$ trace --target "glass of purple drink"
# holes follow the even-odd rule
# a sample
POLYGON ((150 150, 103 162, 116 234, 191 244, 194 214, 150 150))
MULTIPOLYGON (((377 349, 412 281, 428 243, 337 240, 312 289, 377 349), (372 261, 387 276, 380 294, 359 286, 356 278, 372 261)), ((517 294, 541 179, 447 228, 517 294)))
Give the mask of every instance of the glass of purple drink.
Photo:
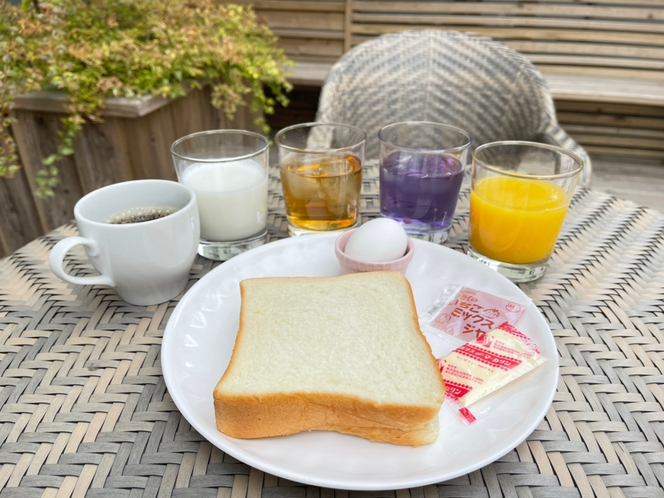
POLYGON ((410 235, 441 243, 447 239, 455 210, 460 189, 466 167, 472 139, 468 133, 456 127, 432 122, 401 122, 385 126, 378 133, 380 144, 380 207, 382 216, 398 221, 410 235))

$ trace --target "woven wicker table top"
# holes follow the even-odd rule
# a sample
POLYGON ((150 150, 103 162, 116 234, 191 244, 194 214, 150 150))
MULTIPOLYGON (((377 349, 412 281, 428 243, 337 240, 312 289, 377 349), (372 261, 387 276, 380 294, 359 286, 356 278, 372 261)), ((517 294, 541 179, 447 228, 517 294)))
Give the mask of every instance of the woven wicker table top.
MULTIPOLYGON (((66 225, 0 260, 0 497, 98 497, 343 498, 359 496, 410 498, 479 497, 664 497, 664 215, 588 189, 577 192, 545 278, 522 287, 543 313, 552 328, 560 353, 561 380, 552 406, 542 423, 525 442, 491 465, 454 480, 430 486, 397 491, 365 492, 321 489, 292 482, 255 470, 218 450, 196 433, 179 413, 166 390, 160 367, 160 345, 163 331, 177 301, 146 307, 127 305, 111 288, 74 286, 58 280, 48 269, 49 250, 57 240, 76 233, 74 225, 66 225)), ((286 227, 279 178, 272 174, 270 188, 270 239, 285 237, 286 227)), ((465 249, 468 211, 468 189, 462 192, 448 247, 465 249)), ((365 173, 362 213, 365 220, 378 215, 378 186, 375 166, 365 173)), ((82 251, 70 253, 68 272, 81 275, 94 272, 82 251)), ((217 264, 199 257, 191 272, 190 286, 217 264)))

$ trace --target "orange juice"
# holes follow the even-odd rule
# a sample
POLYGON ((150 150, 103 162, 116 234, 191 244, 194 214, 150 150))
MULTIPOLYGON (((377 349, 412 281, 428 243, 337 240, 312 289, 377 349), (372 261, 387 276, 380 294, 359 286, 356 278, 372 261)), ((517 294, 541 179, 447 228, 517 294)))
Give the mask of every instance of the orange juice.
POLYGON ((502 262, 516 264, 536 263, 547 259, 552 252, 568 207, 568 201, 564 190, 553 184, 545 181, 508 177, 491 177, 480 180, 474 185, 471 195, 469 234, 469 243, 475 251, 489 258, 502 262))

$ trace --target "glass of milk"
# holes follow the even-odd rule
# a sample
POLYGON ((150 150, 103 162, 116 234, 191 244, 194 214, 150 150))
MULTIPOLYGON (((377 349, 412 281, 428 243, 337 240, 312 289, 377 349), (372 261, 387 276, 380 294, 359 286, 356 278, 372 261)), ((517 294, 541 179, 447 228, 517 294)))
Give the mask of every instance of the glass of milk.
POLYGON ((266 240, 269 141, 261 135, 243 130, 215 130, 195 133, 179 139, 172 144, 171 149, 178 180, 196 193, 201 224, 201 237, 198 253, 204 257, 214 260, 226 260, 246 250, 263 244, 266 240))

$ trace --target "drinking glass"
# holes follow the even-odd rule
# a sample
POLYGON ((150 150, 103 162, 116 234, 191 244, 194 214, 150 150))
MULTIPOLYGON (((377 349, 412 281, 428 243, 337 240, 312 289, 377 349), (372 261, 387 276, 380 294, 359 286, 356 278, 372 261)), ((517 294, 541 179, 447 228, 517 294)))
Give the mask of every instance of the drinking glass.
POLYGON ((261 135, 243 130, 214 130, 195 133, 179 139, 172 144, 171 150, 179 182, 189 187, 196 193, 201 223, 201 236, 198 252, 201 256, 214 260, 226 260, 246 250, 263 244, 266 239, 269 141, 261 135))
POLYGON ((456 127, 432 122, 400 122, 385 126, 378 133, 380 144, 380 211, 382 216, 398 221, 409 235, 439 243, 447 239, 454 214, 472 140, 468 133, 456 127))
POLYGON ((295 236, 303 234, 347 229, 356 225, 358 221, 359 207, 366 135, 362 130, 348 125, 328 123, 305 123, 286 128, 277 133, 274 140, 278 148, 280 172, 290 235, 295 236))
POLYGON ((469 255, 496 270, 514 282, 528 282, 538 279, 544 274, 566 214, 571 199, 583 168, 583 160, 572 153, 555 146, 539 143, 516 141, 505 141, 486 144, 477 148, 473 154, 469 231, 469 255))

